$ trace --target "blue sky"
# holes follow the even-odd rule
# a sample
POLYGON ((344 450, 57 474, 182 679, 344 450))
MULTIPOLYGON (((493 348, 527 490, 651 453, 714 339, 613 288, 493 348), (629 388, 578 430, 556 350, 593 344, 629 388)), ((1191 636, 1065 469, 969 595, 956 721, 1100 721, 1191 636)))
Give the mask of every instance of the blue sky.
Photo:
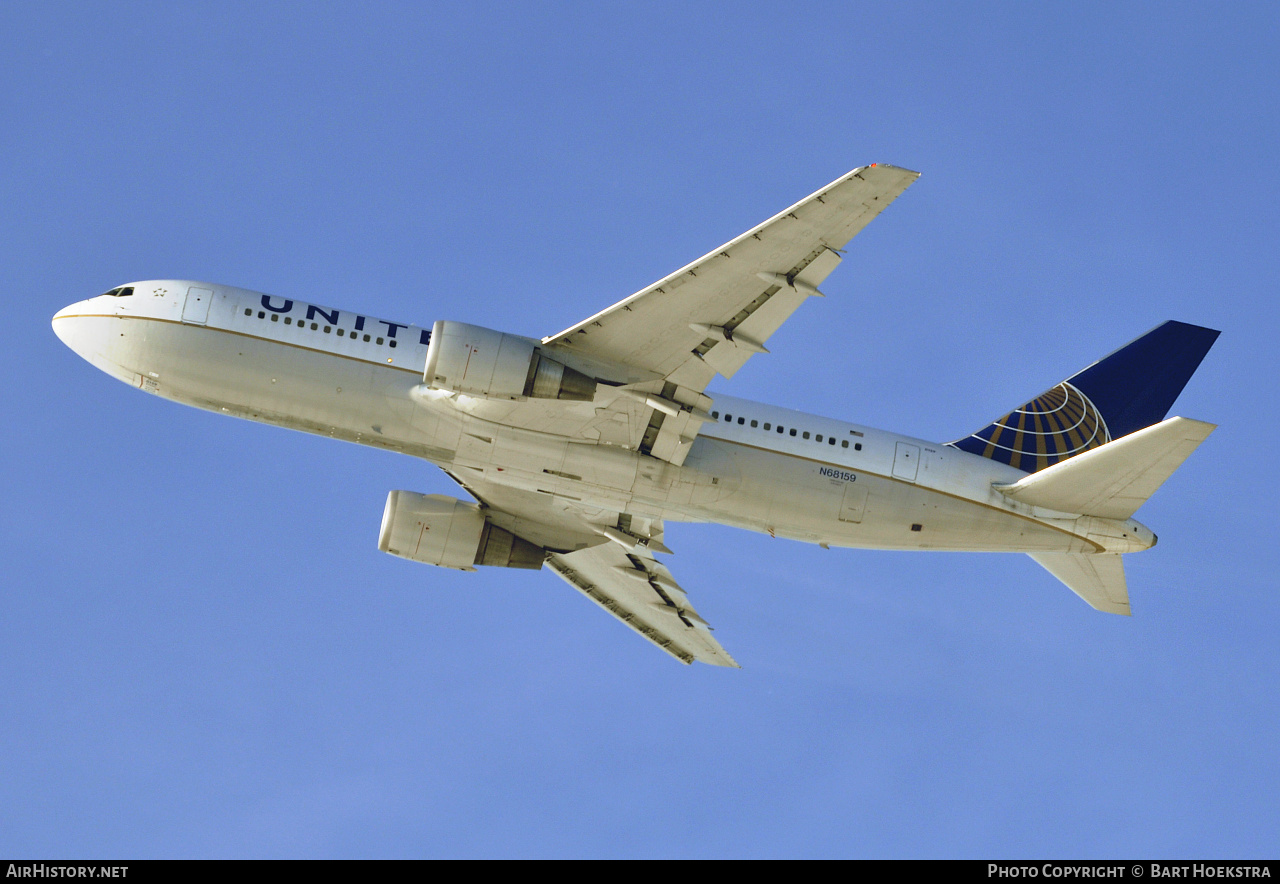
POLYGON ((3 609, 0 625, 0 855, 145 857, 736 856, 1274 857, 1280 824, 1275 495, 1277 280, 1278 15, 1272 4, 636 4, 438 5, 12 3, 0 10, 4 90, 0 216, 7 307, 3 609), (129 280, 171 276, 221 282, 422 324, 445 317, 535 336, 559 331, 700 255, 859 164, 906 165, 924 176, 855 241, 820 302, 809 303, 723 391, 943 441, 964 435, 1169 317, 1224 330, 1173 411, 1222 426, 1138 515, 1161 536, 1159 548, 1127 559, 1134 618, 1097 615, 1025 556, 828 551, 713 526, 670 526, 671 565, 743 671, 679 667, 547 573, 450 573, 379 554, 374 540, 388 489, 453 493, 449 479, 427 463, 182 408, 117 384, 62 347, 48 325, 57 308, 129 280))

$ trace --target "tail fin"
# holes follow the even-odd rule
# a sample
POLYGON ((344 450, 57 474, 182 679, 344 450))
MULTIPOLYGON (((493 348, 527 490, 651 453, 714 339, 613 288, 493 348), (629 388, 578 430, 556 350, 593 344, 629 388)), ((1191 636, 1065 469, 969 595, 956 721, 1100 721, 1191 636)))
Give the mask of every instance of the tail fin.
POLYGON ((1131 613, 1128 598, 1126 582, 1121 554, 1030 553, 1031 557, 1095 609, 1106 612, 1127 615, 1131 613))
POLYGON ((1161 421, 1219 335, 1219 331, 1170 320, 1152 330, 979 431, 949 444, 959 449, 990 458, 1033 473, 1161 421))
POLYGON ((1061 462, 1011 484, 994 486, 1004 494, 1024 503, 1064 512, 1114 519, 1127 519, 1157 490, 1216 427, 1212 424, 1180 417, 1174 417, 1087 452, 1065 462, 1061 462))

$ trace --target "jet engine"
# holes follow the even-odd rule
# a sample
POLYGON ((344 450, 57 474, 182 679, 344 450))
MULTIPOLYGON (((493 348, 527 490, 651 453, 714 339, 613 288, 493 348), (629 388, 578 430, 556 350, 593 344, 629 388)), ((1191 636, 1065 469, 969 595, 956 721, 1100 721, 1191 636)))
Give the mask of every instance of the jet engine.
POLYGON ((547 356, 534 340, 462 323, 449 321, 436 321, 432 329, 423 382, 431 388, 486 398, 518 400, 532 398, 590 401, 595 395, 596 380, 547 356))
POLYGON ((473 565, 536 569, 541 569, 546 554, 545 550, 489 522, 480 506, 440 495, 424 495, 406 491, 390 491, 381 526, 378 545, 380 550, 413 561, 462 570, 473 570, 473 565))

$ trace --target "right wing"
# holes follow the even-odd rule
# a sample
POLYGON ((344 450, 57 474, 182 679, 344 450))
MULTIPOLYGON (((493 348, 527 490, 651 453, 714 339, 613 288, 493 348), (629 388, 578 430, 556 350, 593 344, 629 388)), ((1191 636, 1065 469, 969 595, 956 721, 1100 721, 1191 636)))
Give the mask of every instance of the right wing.
POLYGON ((716 373, 730 378, 753 353, 765 352, 763 344, 811 294, 840 261, 840 250, 918 177, 919 173, 889 165, 873 164, 853 171, 712 252, 620 302, 558 334, 544 339, 543 345, 568 347, 573 353, 648 370, 673 384, 699 395, 716 373))
MULTIPOLYGON (((763 344, 806 299, 841 261, 840 250, 918 177, 918 173, 892 166, 873 164, 853 171, 703 257, 607 309, 540 343, 550 356, 569 365, 598 364, 627 367, 625 383, 601 385, 592 402, 532 399, 504 404, 500 420, 508 425, 637 450, 669 463, 682 464, 713 404, 703 391, 717 373, 731 378, 754 353, 767 352, 763 344)), ((491 416, 496 405, 485 403, 491 416)))

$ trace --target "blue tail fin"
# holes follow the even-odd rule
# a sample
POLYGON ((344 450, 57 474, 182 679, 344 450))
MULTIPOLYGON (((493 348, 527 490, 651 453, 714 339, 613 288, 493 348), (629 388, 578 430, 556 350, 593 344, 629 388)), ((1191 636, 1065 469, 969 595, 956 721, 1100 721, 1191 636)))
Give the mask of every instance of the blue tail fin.
POLYGON ((1161 421, 1219 335, 1219 331, 1169 320, 974 434, 948 444, 963 450, 1008 464, 1028 472, 1036 472, 1058 462, 1161 421))

